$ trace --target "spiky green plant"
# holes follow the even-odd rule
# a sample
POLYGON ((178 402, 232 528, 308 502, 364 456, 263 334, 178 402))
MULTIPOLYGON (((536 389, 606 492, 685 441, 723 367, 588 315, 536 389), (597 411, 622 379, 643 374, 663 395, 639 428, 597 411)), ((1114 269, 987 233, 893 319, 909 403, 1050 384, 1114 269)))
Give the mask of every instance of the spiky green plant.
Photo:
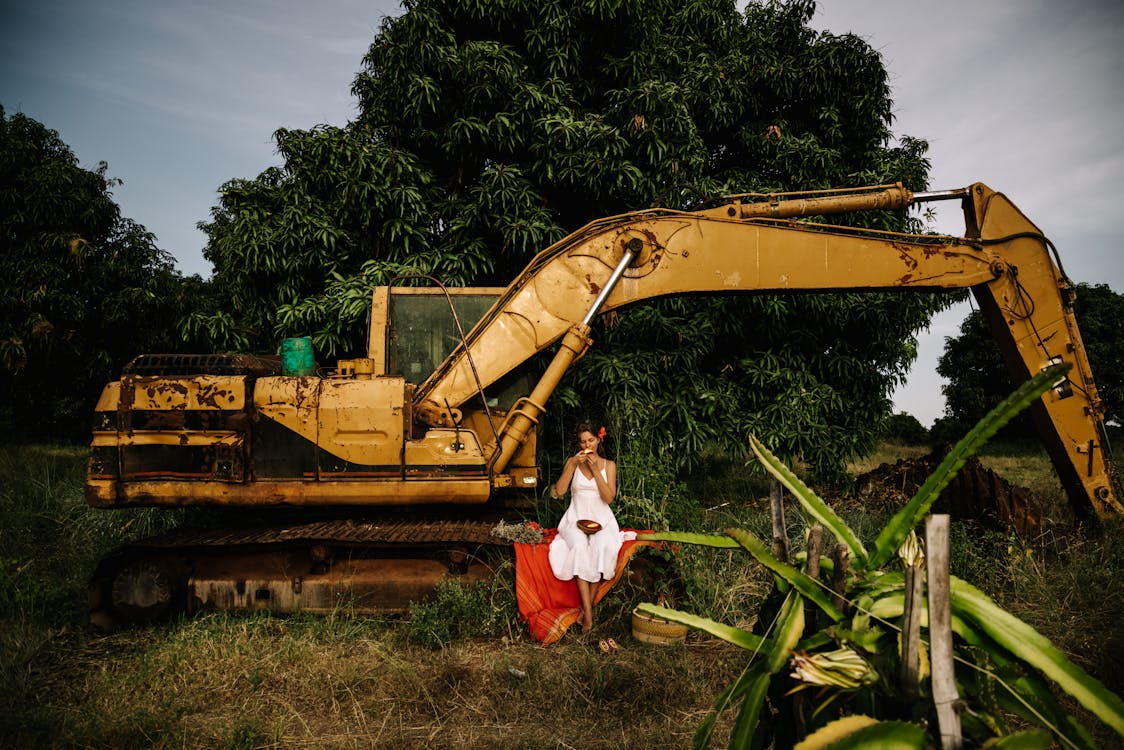
MULTIPOLYGON (((647 538, 725 548, 740 547, 775 575, 778 608, 761 612, 762 632, 752 633, 687 613, 646 603, 639 610, 700 629, 752 652, 749 664, 739 679, 719 695, 715 707, 696 732, 695 747, 708 746, 717 716, 729 707, 739 705, 730 741, 731 748, 790 746, 802 738, 812 747, 851 747, 876 738, 882 747, 923 747, 937 739, 932 697, 924 683, 912 692, 899 689, 900 625, 905 599, 905 575, 887 567, 920 524, 939 495, 968 458, 1017 413, 1038 398, 1070 369, 1063 363, 1040 372, 984 417, 953 449, 913 497, 882 529, 870 551, 825 501, 818 496, 754 437, 749 442, 758 459, 794 496, 806 515, 829 530, 849 552, 852 565, 843 608, 834 601, 829 586, 775 557, 768 545, 748 531, 729 528, 723 536, 664 532, 647 538), (817 627, 806 633, 805 610, 815 611, 817 627), (804 688, 814 688, 814 700, 808 702, 804 688)), ((1002 608, 976 588, 954 577, 951 586, 952 625, 956 640, 955 662, 964 706, 963 731, 972 742, 992 741, 996 747, 1045 747, 1052 739, 1065 748, 1095 748, 1090 732, 1064 710, 1047 683, 1072 697, 1124 738, 1124 701, 1074 664, 1046 638, 1002 608), (1039 730, 1013 732, 1003 718, 1011 713, 1039 730)), ((923 633, 927 633, 927 620, 922 612, 923 633)))

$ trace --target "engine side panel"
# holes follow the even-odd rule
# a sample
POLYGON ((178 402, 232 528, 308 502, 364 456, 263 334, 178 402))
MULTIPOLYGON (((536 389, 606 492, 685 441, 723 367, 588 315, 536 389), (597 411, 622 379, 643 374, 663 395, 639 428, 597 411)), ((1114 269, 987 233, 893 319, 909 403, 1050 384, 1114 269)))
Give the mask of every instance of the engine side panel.
POLYGON ((181 478, 226 482, 241 482, 246 478, 245 452, 246 432, 249 420, 246 410, 246 378, 237 376, 209 375, 171 378, 125 375, 120 382, 114 420, 119 444, 119 478, 125 481, 181 478))
POLYGON ((209 376, 162 377, 127 375, 104 389, 95 421, 86 492, 87 501, 95 507, 211 505, 233 507, 298 506, 302 507, 481 504, 490 500, 492 487, 483 447, 471 429, 436 429, 409 440, 409 387, 401 377, 354 378, 209 376))

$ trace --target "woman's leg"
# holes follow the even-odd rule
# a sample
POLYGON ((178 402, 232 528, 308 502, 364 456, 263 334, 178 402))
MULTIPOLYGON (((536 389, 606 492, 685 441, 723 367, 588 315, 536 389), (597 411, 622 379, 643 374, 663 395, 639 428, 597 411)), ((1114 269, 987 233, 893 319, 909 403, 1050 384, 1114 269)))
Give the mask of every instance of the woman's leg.
POLYGON ((584 632, 589 631, 592 627, 593 623, 592 618, 592 609, 593 593, 592 588, 593 584, 578 577, 576 579, 578 587, 581 604, 582 614, 582 627, 584 632))

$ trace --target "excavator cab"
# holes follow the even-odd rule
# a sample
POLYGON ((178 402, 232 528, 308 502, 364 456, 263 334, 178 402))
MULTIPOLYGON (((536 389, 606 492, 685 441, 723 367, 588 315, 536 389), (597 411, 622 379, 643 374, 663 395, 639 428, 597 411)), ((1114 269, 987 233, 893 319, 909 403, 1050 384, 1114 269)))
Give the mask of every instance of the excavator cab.
MULTIPOLYGON (((467 334, 497 303, 506 289, 495 287, 418 287, 380 286, 373 290, 367 355, 375 374, 402 377, 408 384, 410 394, 456 350, 462 348, 467 334)), ((448 420, 437 428, 426 425, 411 411, 412 431, 405 445, 407 474, 418 474, 422 469, 409 456, 432 448, 435 436, 453 428, 453 440, 447 443, 442 436, 443 451, 455 454, 466 449, 466 438, 481 447, 481 461, 487 464, 493 489, 531 491, 538 487, 537 436, 533 430, 526 435, 514 459, 500 472, 492 472, 490 459, 510 417, 518 411, 520 401, 533 385, 529 361, 485 387, 477 382, 474 396, 457 408, 445 404, 448 420)))

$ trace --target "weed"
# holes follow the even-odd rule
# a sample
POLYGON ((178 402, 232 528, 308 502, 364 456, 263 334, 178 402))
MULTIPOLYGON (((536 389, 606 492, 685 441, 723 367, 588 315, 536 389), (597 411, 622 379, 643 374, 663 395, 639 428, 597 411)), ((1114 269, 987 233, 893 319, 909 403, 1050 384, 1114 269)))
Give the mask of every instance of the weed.
POLYGON ((0 454, 0 516, 6 520, 0 528, 0 616, 32 617, 47 622, 60 618, 72 622, 85 619, 86 581, 95 564, 107 551, 129 539, 156 534, 178 525, 184 517, 184 512, 149 509, 131 509, 110 513, 87 506, 83 494, 86 451, 80 448, 49 446, 7 446, 0 454))
POLYGON ((432 601, 411 603, 405 632, 410 641, 427 648, 438 649, 467 638, 484 637, 498 637, 510 632, 516 608, 510 579, 500 583, 503 576, 495 576, 491 580, 466 585, 454 579, 447 579, 439 585, 432 601))
POLYGON ((241 716, 236 721, 231 730, 229 738, 225 745, 233 750, 251 750, 266 743, 261 729, 260 722, 251 717, 241 716))

